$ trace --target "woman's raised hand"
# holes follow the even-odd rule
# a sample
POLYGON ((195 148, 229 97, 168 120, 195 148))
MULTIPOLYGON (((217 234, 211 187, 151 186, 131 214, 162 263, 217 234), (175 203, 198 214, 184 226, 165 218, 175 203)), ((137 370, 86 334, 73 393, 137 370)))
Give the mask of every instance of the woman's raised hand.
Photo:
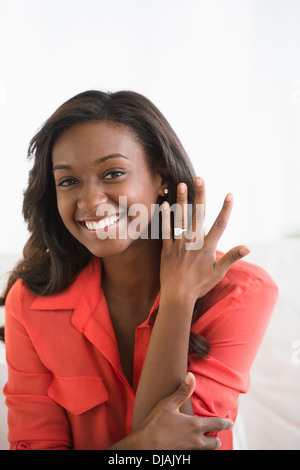
POLYGON ((242 245, 232 248, 216 262, 216 255, 217 245, 228 223, 233 205, 233 198, 231 194, 227 194, 220 212, 208 234, 204 236, 203 226, 205 213, 205 185, 201 177, 195 177, 195 198, 193 206, 191 228, 187 228, 187 206, 188 202, 187 187, 183 182, 179 184, 177 190, 177 203, 174 218, 175 228, 185 230, 181 235, 176 235, 180 230, 175 231, 175 240, 172 237, 170 205, 165 200, 162 210, 162 227, 163 245, 161 257, 161 268, 160 277, 162 293, 180 298, 188 296, 192 303, 202 297, 209 291, 223 278, 230 267, 237 261, 247 255, 250 251, 246 246, 242 245))

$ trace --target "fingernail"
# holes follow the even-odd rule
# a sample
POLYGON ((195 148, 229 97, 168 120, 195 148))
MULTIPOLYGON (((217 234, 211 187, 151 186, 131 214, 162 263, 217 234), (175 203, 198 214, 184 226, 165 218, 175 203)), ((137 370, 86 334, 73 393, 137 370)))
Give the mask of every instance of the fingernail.
POLYGON ((162 207, 164 211, 168 210, 169 205, 167 201, 164 201, 162 205, 162 207))
POLYGON ((189 372, 188 372, 184 380, 185 383, 189 385, 191 384, 193 379, 192 378, 192 374, 189 372))
POLYGON ((185 184, 180 184, 179 187, 179 191, 180 193, 184 193, 185 191, 185 184))
POLYGON ((250 253, 250 249, 248 247, 244 247, 239 250, 239 254, 242 256, 245 256, 250 253))
POLYGON ((234 196, 230 193, 228 193, 225 200, 228 201, 230 201, 233 197, 234 196))
POLYGON ((196 177, 195 182, 196 186, 200 187, 201 185, 202 187, 202 183, 203 181, 201 177, 196 177))

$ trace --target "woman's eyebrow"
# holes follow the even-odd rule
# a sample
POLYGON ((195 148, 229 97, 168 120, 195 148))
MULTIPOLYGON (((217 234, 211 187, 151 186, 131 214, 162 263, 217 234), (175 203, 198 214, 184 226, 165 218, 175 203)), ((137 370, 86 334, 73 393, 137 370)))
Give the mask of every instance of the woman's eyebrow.
MULTIPOLYGON (((118 153, 113 153, 115 154, 112 154, 102 157, 99 158, 94 161, 94 164, 97 164, 102 163, 110 159, 117 158, 122 158, 128 160, 128 158, 127 157, 123 155, 118 153)), ((62 169, 71 170, 73 166, 64 164, 54 165, 52 172, 53 172, 56 170, 62 169)))

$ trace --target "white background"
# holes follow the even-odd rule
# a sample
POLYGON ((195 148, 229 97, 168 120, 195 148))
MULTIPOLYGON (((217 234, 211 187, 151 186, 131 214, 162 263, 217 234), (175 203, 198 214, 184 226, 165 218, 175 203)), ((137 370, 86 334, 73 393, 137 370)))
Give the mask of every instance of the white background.
MULTIPOLYGON (((279 285, 280 296, 269 328, 251 374, 251 388, 241 406, 249 449, 299 449, 300 435, 299 381, 300 365, 292 362, 293 346, 299 339, 300 300, 299 295, 300 209, 300 0, 0 0, 0 275, 11 269, 22 250, 28 235, 22 216, 22 196, 30 166, 26 159, 28 143, 42 123, 66 100, 77 93, 90 89, 109 91, 128 89, 138 91, 152 100, 169 120, 188 152, 198 174, 205 179, 207 188, 207 228, 212 224, 228 191, 234 193, 235 203, 229 226, 218 247, 222 250, 244 243, 255 247, 247 259, 265 267, 279 285)), ((0 448, 7 448, 4 398, 0 396, 0 448)), ((6 381, 6 368, 0 368, 0 390, 6 381)), ((0 308, 0 325, 4 320, 4 311, 0 308)))
POLYGON ((29 164, 26 160, 28 142, 39 127, 59 105, 75 94, 88 89, 111 91, 126 89, 138 91, 152 100, 164 114, 178 134, 198 173, 205 179, 207 188, 207 228, 213 222, 228 190, 235 196, 234 212, 219 248, 226 249, 236 244, 265 242, 300 233, 299 189, 300 159, 300 1, 296 0, 26 0, 0 0, 0 202, 1 213, 0 254, 20 253, 27 238, 27 230, 21 214, 23 191, 26 187, 29 164))

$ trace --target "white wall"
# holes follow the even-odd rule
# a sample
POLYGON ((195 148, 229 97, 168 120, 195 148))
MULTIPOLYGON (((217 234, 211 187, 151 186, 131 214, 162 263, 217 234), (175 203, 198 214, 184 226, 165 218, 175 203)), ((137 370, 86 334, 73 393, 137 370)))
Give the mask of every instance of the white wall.
POLYGON ((29 165, 26 161, 27 144, 36 130, 61 103, 78 92, 93 88, 105 90, 131 89, 145 94, 161 109, 183 142, 199 174, 205 178, 207 187, 207 227, 211 225, 227 192, 232 191, 235 197, 235 205, 230 224, 220 244, 222 250, 238 244, 275 239, 300 231, 299 190, 300 158, 300 60, 300 2, 295 0, 58 0, 0 0, 0 196, 1 212, 0 253, 20 253, 28 234, 21 215, 22 194, 26 184, 29 165))

